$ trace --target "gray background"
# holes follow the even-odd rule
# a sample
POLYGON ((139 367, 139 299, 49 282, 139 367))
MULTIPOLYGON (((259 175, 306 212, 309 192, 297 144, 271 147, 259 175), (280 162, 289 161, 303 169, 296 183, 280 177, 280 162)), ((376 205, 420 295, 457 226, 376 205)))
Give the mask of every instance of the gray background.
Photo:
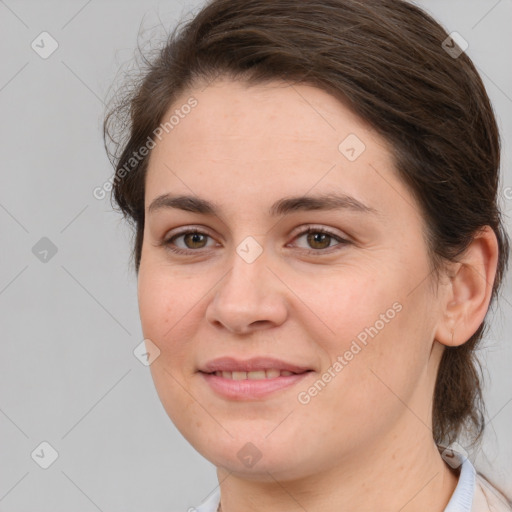
MULTIPOLYGON (((0 303, 2 338, 0 367, 0 511, 132 511, 183 510, 202 501, 217 485, 214 466, 197 453, 173 426, 158 400, 149 371, 132 354, 143 337, 139 322, 135 275, 129 266, 130 232, 110 206, 108 199, 96 200, 91 193, 112 175, 102 144, 101 127, 105 99, 121 65, 132 60, 140 26, 143 30, 141 43, 164 32, 203 2, 153 1, 0 1, 1 66, 0 71, 1 152, 0 223, 0 303), (41 469, 30 456, 43 440, 51 444, 60 456, 48 469, 41 469), (30 46, 42 31, 48 31, 60 47, 44 60, 30 46), (57 247, 57 253, 44 264, 31 249, 45 236, 57 247)), ((512 204, 511 141, 512 129, 512 76, 509 57, 512 49, 512 1, 420 1, 450 32, 456 30, 470 43, 467 51, 480 70, 497 113, 503 137, 502 205, 509 216, 512 204)), ((512 376, 509 368, 512 361, 512 314, 511 277, 507 276, 501 305, 488 316, 492 322, 480 355, 487 369, 488 426, 483 451, 469 455, 479 470, 488 474, 512 496, 512 376)))

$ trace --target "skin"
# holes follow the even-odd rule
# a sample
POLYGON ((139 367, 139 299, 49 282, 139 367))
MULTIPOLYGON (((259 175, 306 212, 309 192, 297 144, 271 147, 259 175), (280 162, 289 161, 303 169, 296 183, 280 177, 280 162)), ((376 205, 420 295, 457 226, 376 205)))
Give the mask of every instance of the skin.
POLYGON ((432 437, 432 395, 443 346, 463 344, 478 328, 488 308, 497 260, 497 241, 490 228, 478 235, 458 264, 452 264, 439 282, 434 281, 423 235, 425 222, 417 204, 395 170, 391 149, 379 135, 338 100, 318 88, 277 82, 254 86, 220 77, 206 88, 198 84, 174 102, 170 114, 193 94, 199 105, 155 145, 149 161, 145 192, 146 220, 137 289, 143 334, 159 348, 160 354, 150 367, 157 392, 171 420, 194 448, 217 467, 223 512, 328 510, 443 511, 456 486, 457 477, 440 456, 432 437), (299 384, 260 400, 231 400, 217 395, 197 371, 207 360, 227 355, 245 359, 257 355, 272 356, 315 369, 299 384), (304 211, 271 218, 267 211, 276 200, 291 196, 334 192, 350 195, 377 211, 373 214, 346 209, 304 211), (351 345, 356 336, 375 322, 397 302, 402 308, 307 405, 298 402, 297 393, 308 389, 351 345), (171 208, 148 211, 151 201, 165 193, 194 195, 219 204, 218 215, 207 215, 171 208), (349 161, 337 146, 350 134, 355 134, 367 147, 355 161, 349 161), (236 253, 236 248, 248 235, 254 238, 264 251, 250 264, 236 253), (172 241, 189 255, 174 254, 163 243, 185 227, 200 229, 206 236, 199 240, 182 236, 172 241), (251 468, 243 464, 237 454, 250 441, 262 457, 251 468), (309 225, 333 231, 334 237, 323 240, 302 234, 309 225), (350 241, 341 244, 336 236, 350 241))

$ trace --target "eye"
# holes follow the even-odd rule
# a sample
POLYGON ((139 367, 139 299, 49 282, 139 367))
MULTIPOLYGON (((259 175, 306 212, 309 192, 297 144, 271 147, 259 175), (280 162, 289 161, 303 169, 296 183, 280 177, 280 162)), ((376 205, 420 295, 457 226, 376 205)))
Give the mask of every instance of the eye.
POLYGON ((167 247, 171 251, 178 254, 189 254, 195 250, 205 248, 207 239, 211 237, 207 234, 197 229, 191 229, 179 233, 163 241, 161 244, 167 247), (185 248, 176 247, 175 241, 182 238, 185 245, 185 248))
POLYGON ((320 255, 319 253, 323 252, 327 249, 341 245, 346 245, 350 243, 349 241, 323 228, 310 226, 296 237, 295 240, 305 237, 306 243, 314 249, 306 249, 307 252, 311 254, 320 255), (338 244, 332 245, 330 243, 334 240, 338 241, 338 244))
MULTIPOLYGON (((175 254, 189 255, 195 252, 200 252, 201 249, 208 249, 207 242, 210 237, 208 234, 198 229, 188 229, 172 236, 159 243, 175 254), (180 247, 175 242, 181 238, 185 247, 180 247)), ((293 240, 296 240, 306 236, 306 242, 313 249, 304 249, 309 254, 319 255, 332 252, 325 250, 338 246, 344 246, 351 242, 323 228, 311 226, 298 234, 293 240), (331 245, 332 240, 338 241, 337 244, 331 245)))

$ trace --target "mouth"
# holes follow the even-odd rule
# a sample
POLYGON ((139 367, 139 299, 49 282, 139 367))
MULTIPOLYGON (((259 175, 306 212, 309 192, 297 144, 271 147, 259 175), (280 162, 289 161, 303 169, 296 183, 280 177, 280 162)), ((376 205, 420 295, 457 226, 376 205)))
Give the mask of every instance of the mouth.
POLYGON ((273 379, 281 377, 287 377, 293 375, 301 375, 313 370, 307 370, 300 372, 294 372, 287 370, 283 370, 271 368, 267 369, 252 371, 220 371, 220 370, 213 372, 200 372, 209 375, 214 375, 226 379, 239 381, 242 380, 264 380, 273 379))
POLYGON ((235 380, 274 378, 281 376, 288 376, 292 374, 300 374, 313 370, 310 367, 296 364, 272 357, 254 357, 247 360, 243 360, 228 356, 224 356, 207 362, 198 368, 201 373, 212 374, 235 380))
POLYGON ((238 401, 251 400, 261 400, 271 395, 273 396, 279 391, 289 390, 315 372, 313 369, 270 357, 258 357, 247 360, 241 360, 230 357, 223 357, 208 362, 197 371, 203 380, 215 394, 225 399, 238 401))

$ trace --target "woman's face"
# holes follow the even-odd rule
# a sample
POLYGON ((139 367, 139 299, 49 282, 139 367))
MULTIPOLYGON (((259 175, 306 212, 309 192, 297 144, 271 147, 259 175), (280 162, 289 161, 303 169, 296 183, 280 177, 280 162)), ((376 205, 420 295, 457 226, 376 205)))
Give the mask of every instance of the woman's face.
MULTIPOLYGON (((441 313, 433 288, 419 207, 394 170, 391 154, 383 139, 336 99, 315 87, 277 83, 248 87, 245 83, 219 80, 204 89, 198 87, 182 95, 163 120, 175 114, 172 129, 164 132, 150 156, 145 193, 146 218, 138 285, 139 306, 144 336, 161 351, 150 367, 159 397, 171 420, 196 450, 216 465, 251 478, 294 478, 323 470, 342 461, 364 459, 382 447, 410 440, 433 437, 429 427, 432 394, 440 352, 433 341, 441 313), (209 362, 226 356, 242 362, 257 357, 274 358, 310 371, 276 377, 259 372, 243 383, 244 374, 206 375, 209 362), (198 202, 210 202, 214 212, 197 207, 198 202), (178 196, 187 196, 191 199, 170 204, 178 196)), ((277 370, 282 363, 262 363, 277 370)))

